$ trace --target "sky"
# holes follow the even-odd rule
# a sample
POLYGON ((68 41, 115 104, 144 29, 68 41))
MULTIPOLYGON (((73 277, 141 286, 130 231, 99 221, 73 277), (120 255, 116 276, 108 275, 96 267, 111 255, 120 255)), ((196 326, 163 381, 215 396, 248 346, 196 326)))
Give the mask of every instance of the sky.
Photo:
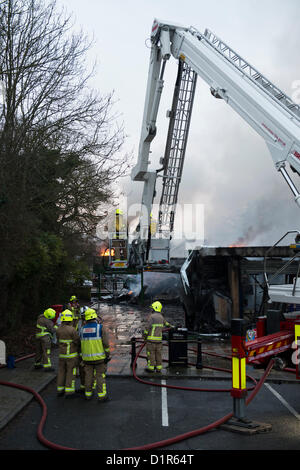
MULTIPOLYGON (((149 40, 152 23, 155 18, 194 27, 203 33, 207 27, 288 95, 293 96, 295 83, 300 80, 299 31, 300 0, 217 0, 213 2, 201 0, 75 0, 58 0, 58 5, 64 5, 69 13, 73 13, 76 26, 96 39, 89 53, 89 61, 97 60, 97 72, 91 85, 103 94, 114 92, 115 100, 115 110, 124 126, 127 137, 123 152, 132 152, 134 165, 137 159, 147 80, 150 53, 149 40)), ((276 170, 264 140, 227 104, 212 97, 208 85, 199 78, 196 92, 179 198, 180 207, 192 204, 203 208, 203 228, 193 245, 226 246, 239 243, 255 246, 262 245, 273 245, 287 230, 300 229, 300 212, 286 183, 276 170)), ((157 135, 152 144, 150 169, 157 169, 165 147, 168 122, 165 112, 170 109, 177 66, 175 59, 171 57, 167 65, 164 90, 157 122, 157 135)), ((142 183, 131 181, 129 176, 121 181, 121 188, 129 204, 141 202, 142 183)), ((181 211, 175 221, 178 229, 182 224, 181 211)), ((299 176, 292 174, 295 183, 300 188, 299 176)), ((173 246, 180 246, 179 240, 173 246)))

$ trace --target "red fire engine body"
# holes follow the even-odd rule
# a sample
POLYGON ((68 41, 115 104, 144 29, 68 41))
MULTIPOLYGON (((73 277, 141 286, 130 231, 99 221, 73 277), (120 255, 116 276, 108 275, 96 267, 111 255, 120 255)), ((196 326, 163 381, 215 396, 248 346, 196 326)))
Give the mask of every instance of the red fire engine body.
POLYGON ((296 349, 295 338, 295 326, 300 324, 300 314, 293 318, 280 321, 280 331, 271 334, 265 335, 266 327, 266 317, 259 317, 256 326, 257 334, 257 338, 253 340, 243 342, 243 346, 248 364, 265 364, 270 358, 275 356, 282 357, 282 356, 289 362, 293 353, 296 349))

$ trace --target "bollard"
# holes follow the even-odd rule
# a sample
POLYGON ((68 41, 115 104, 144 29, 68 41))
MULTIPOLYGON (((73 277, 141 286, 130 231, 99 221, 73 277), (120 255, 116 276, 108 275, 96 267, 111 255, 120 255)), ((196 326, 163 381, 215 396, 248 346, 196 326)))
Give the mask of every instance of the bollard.
POLYGON ((233 398, 234 415, 237 420, 245 420, 245 399, 247 394, 246 383, 246 354, 243 347, 244 333, 245 328, 243 319, 233 319, 231 323, 232 335, 232 386, 231 395, 233 398))
POLYGON ((231 395, 233 398, 233 418, 232 418, 220 427, 223 429, 244 434, 252 434, 271 431, 272 427, 270 424, 255 422, 246 418, 245 414, 247 390, 246 385, 246 353, 243 346, 245 338, 245 325, 243 319, 233 319, 231 323, 232 345, 232 386, 231 395))
POLYGON ((300 345, 300 322, 295 322, 295 339, 296 353, 294 357, 295 357, 296 365, 296 378, 299 379, 300 379, 299 368, 299 363, 300 345))
POLYGON ((133 337, 131 339, 131 362, 130 366, 132 369, 136 355, 136 339, 137 338, 133 337))
POLYGON ((198 337, 197 344, 197 358, 196 367, 197 369, 201 369, 203 368, 202 357, 202 343, 200 339, 198 337))

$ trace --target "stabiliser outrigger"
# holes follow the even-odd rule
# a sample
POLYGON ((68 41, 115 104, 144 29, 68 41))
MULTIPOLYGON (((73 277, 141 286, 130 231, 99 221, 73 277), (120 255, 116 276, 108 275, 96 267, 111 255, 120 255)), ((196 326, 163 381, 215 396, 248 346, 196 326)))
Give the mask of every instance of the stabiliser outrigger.
MULTIPOLYGON (((292 101, 289 97, 212 32, 207 29, 202 33, 192 27, 188 27, 155 19, 151 31, 151 51, 145 102, 137 163, 132 172, 132 180, 143 182, 142 206, 138 236, 132 243, 130 253, 130 263, 142 266, 169 261, 169 247, 173 232, 176 207, 182 174, 195 93, 196 82, 198 76, 208 84, 211 94, 218 99, 222 99, 238 113, 264 140, 270 152, 275 168, 284 178, 291 190, 296 203, 300 207, 300 194, 287 170, 287 164, 294 173, 300 174, 300 106, 292 101), (161 167, 157 170, 149 169, 150 146, 157 132, 156 123, 164 82, 164 75, 167 62, 172 55, 178 62, 178 71, 174 89, 172 107, 168 114, 169 126, 164 156, 161 160, 161 167), (158 236, 150 237, 150 216, 155 195, 157 177, 162 177, 162 190, 160 198, 158 218, 158 236)), ((245 362, 261 361, 291 349, 300 334, 298 317, 279 323, 278 332, 268 335, 263 334, 253 341, 246 343, 242 340, 241 348, 245 362)), ((300 304, 300 286, 297 278, 291 287, 271 287, 266 276, 266 284, 270 297, 287 303, 292 299, 294 304, 300 304), (283 295, 283 291, 288 291, 290 295, 283 295)), ((192 251, 180 270, 185 293, 189 291, 188 269, 194 256, 192 251)), ((259 331, 263 331, 263 320, 260 318, 259 331)), ((295 230, 297 234, 296 241, 297 248, 300 237, 299 232, 295 230)))

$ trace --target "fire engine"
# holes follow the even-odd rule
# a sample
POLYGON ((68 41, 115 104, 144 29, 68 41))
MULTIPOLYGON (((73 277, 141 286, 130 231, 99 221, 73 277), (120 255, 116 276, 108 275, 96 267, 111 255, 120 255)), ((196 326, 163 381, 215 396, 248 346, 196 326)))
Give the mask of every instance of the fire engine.
MULTIPOLYGON (((131 173, 132 180, 143 182, 142 205, 138 235, 130 245, 129 264, 142 266, 169 262, 170 241, 172 237, 177 200, 182 174, 198 75, 207 83, 211 93, 216 99, 222 99, 238 113, 264 140, 269 150, 276 170, 282 175, 292 192, 295 201, 300 207, 300 194, 288 171, 288 165, 294 173, 300 174, 300 106, 294 102, 282 91, 222 40, 207 28, 202 34, 197 29, 155 19, 151 31, 151 50, 145 101, 137 162, 131 173), (151 144, 157 132, 156 123, 163 88, 166 65, 172 55, 178 62, 178 70, 175 85, 171 110, 168 114, 169 124, 164 156, 161 160, 161 169, 149 169, 151 144), (157 178, 162 178, 162 188, 159 206, 156 237, 151 236, 150 227, 151 223, 150 216, 156 191, 157 178)), ((257 338, 244 344, 248 362, 261 361, 270 356, 280 354, 290 349, 300 333, 295 335, 297 319, 280 322, 278 331, 270 335, 262 334, 257 338)), ((272 286, 266 277, 270 300, 278 302, 287 302, 300 303, 300 284, 297 277, 292 285, 272 286)), ((190 288, 187 272, 193 253, 192 251, 180 270, 183 286, 186 291, 190 288)), ((300 238, 300 233, 295 229, 296 237, 296 245, 300 238)), ((261 318, 258 331, 264 331, 261 318)))

